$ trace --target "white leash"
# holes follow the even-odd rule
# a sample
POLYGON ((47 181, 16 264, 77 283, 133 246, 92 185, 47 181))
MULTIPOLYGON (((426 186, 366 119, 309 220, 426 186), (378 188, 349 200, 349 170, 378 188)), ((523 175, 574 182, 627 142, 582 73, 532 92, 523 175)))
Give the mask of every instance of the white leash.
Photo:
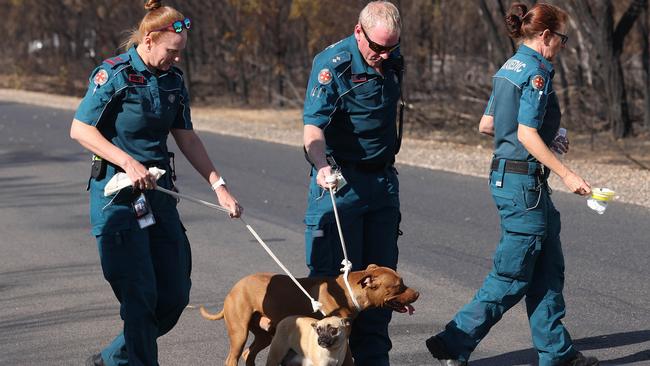
POLYGON ((337 177, 334 175, 332 175, 325 177, 326 183, 330 184, 329 191, 332 203, 334 213, 343 253, 344 257, 343 261, 341 262, 342 266, 341 270, 344 274, 343 277, 346 287, 354 305, 355 305, 357 311, 361 311, 361 308, 356 299, 348 280, 348 277, 350 270, 351 272, 352 264, 348 259, 346 247, 341 227, 338 213, 334 195, 334 189, 330 186, 337 181, 337 177))
MULTIPOLYGON (((302 286, 286 267, 281 262, 264 242, 250 225, 244 221, 244 219, 240 217, 241 222, 245 225, 248 230, 258 242, 266 251, 271 257, 291 279, 306 296, 310 299, 313 311, 320 311, 323 316, 328 316, 322 309, 322 304, 314 299, 302 286)), ((156 190, 170 195, 177 198, 181 198, 215 209, 227 213, 231 211, 224 207, 196 198, 182 194, 157 186, 156 190)))

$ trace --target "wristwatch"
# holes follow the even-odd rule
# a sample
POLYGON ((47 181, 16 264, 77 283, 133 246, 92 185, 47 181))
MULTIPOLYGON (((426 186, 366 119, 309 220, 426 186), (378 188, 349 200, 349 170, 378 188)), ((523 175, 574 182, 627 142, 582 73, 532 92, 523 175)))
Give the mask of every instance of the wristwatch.
POLYGON ((216 191, 217 188, 221 186, 225 186, 226 184, 226 182, 223 177, 221 177, 211 185, 212 190, 215 191, 216 191))

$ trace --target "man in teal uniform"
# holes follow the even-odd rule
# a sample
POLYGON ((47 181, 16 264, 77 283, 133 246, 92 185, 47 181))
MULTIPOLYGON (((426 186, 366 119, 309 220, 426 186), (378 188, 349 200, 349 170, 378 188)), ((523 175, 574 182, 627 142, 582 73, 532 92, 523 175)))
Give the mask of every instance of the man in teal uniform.
POLYGON ((564 166, 548 148, 554 140, 560 124, 560 109, 552 84, 554 73, 552 59, 563 48, 567 37, 564 33, 566 16, 559 8, 539 3, 525 17, 532 25, 517 33, 526 32, 524 42, 513 57, 508 60, 493 77, 493 89, 485 112, 479 127, 480 131, 494 137, 494 157, 491 164, 490 189, 501 219, 501 238, 494 255, 493 268, 472 300, 460 310, 441 333, 427 340, 426 345, 434 357, 442 360, 443 366, 466 365, 473 350, 507 311, 525 297, 533 343, 538 353, 540 366, 575 365, 596 365, 598 360, 583 357, 574 347, 571 339, 561 320, 566 315, 563 293, 564 279, 564 261, 560 239, 560 215, 551 200, 547 179, 551 169, 559 175, 570 190, 583 196, 591 192, 588 183, 564 166), (544 25, 543 21, 554 18, 553 27, 544 25), (532 21, 538 15, 542 21, 532 21))
POLYGON ((167 189, 173 189, 173 173, 166 142, 170 132, 180 149, 196 169, 211 185, 220 204, 231 210, 231 216, 239 216, 242 210, 228 191, 222 178, 212 164, 199 138, 192 129, 188 95, 181 71, 173 65, 180 61, 180 55, 186 43, 190 21, 172 7, 161 7, 160 2, 147 2, 149 11, 140 24, 140 29, 132 34, 127 52, 106 61, 91 73, 89 88, 76 113, 71 128, 71 136, 94 153, 92 174, 89 181, 92 234, 96 237, 103 273, 120 303, 120 315, 124 322, 123 332, 107 347, 87 360, 87 365, 158 365, 157 338, 171 330, 178 320, 189 300, 191 263, 190 245, 176 207, 176 199, 153 189, 158 185, 167 189), (108 197, 104 197, 104 187, 115 174, 124 171, 134 185, 108 197), (148 170, 151 166, 163 169, 167 172, 157 181, 148 170), (169 26, 159 27, 167 22, 169 26))
MULTIPOLYGON (((347 251, 353 270, 361 270, 372 264, 396 268, 398 257, 397 240, 400 218, 397 172, 393 166, 397 145, 396 115, 400 92, 401 68, 397 52, 401 27, 398 9, 389 2, 371 2, 362 10, 353 35, 330 46, 314 58, 304 105, 304 143, 312 168, 305 222, 306 257, 311 276, 335 276, 339 274, 343 255, 326 180, 338 168, 348 184, 336 186, 336 201, 347 251)), ((350 345, 356 365, 380 366, 389 365, 388 353, 391 347, 387 329, 391 316, 391 310, 364 310, 353 323, 350 345)))

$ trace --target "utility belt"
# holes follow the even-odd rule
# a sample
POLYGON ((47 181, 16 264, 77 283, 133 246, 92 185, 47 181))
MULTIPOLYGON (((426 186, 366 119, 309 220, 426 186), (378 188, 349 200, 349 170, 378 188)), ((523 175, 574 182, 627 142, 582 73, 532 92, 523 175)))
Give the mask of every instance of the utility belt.
POLYGON ((386 162, 375 162, 357 161, 335 160, 336 164, 340 167, 346 168, 368 173, 379 172, 391 167, 394 165, 394 160, 386 162))
POLYGON ((491 163, 491 171, 500 171, 500 161, 504 160, 504 173, 511 173, 527 175, 534 175, 542 177, 544 176, 544 166, 537 162, 522 161, 503 159, 493 159, 491 163))
MULTIPOLYGON (((91 178, 94 178, 95 180, 99 180, 103 179, 106 175, 107 166, 110 166, 114 168, 116 172, 125 172, 122 168, 115 164, 96 155, 93 155, 92 159, 91 172, 91 178)), ((176 180, 175 168, 174 153, 168 151, 169 161, 153 161, 141 162, 147 169, 151 167, 157 167, 163 169, 167 169, 169 166, 172 180, 174 183, 176 180)))

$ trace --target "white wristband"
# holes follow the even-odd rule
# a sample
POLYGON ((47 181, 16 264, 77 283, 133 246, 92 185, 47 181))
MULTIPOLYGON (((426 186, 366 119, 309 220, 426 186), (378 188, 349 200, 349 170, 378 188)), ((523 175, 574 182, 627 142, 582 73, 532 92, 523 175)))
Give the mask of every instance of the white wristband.
POLYGON ((211 186, 212 190, 215 191, 216 191, 217 188, 221 186, 225 186, 226 184, 226 183, 223 177, 220 177, 219 180, 215 181, 211 186))

